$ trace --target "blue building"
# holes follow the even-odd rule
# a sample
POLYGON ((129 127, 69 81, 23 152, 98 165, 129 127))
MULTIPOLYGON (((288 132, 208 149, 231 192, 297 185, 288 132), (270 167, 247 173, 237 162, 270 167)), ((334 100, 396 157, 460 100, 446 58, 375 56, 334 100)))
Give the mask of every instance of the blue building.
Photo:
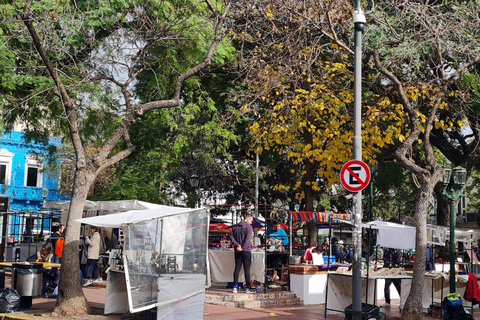
MULTIPOLYGON (((8 238, 14 238, 14 241, 32 242, 34 235, 43 235, 48 234, 55 223, 60 223, 60 216, 49 210, 42 209, 45 201, 70 200, 70 193, 60 191, 60 174, 48 169, 48 163, 39 156, 46 153, 45 146, 35 143, 26 143, 23 139, 23 133, 16 131, 4 132, 0 138, 0 212, 9 212, 2 214, 2 228, 1 233, 3 245, 12 239, 4 240, 8 238), (31 233, 32 238, 22 236, 27 231, 31 233)), ((49 143, 59 145, 60 141, 52 137, 49 143)), ((5 249, 0 248, 0 259, 5 249)))
MULTIPOLYGON (((13 131, 4 133, 0 140, 0 195, 6 196, 10 196, 10 210, 37 210, 43 208, 43 201, 49 201, 70 200, 70 195, 59 192, 59 174, 53 174, 47 170, 47 161, 40 161, 37 155, 45 154, 45 148, 42 144, 26 143, 22 138, 24 133, 13 131)), ((58 139, 50 139, 52 144, 59 144, 58 139)))

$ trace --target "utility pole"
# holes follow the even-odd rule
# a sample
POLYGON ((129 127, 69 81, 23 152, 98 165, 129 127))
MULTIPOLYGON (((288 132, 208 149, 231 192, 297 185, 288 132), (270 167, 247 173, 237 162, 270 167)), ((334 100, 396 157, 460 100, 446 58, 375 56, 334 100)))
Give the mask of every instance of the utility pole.
MULTIPOLYGON (((355 28, 354 35, 354 126, 353 149, 353 159, 362 161, 361 115, 361 109, 362 89, 361 85, 362 79, 362 36, 366 21, 365 17, 361 8, 360 0, 355 0, 354 21, 355 28)), ((361 294, 362 274, 361 252, 362 240, 361 242, 362 226, 362 190, 355 192, 353 199, 353 224, 354 226, 352 234, 353 250, 352 273, 352 315, 353 320, 361 320, 362 316, 361 294)))

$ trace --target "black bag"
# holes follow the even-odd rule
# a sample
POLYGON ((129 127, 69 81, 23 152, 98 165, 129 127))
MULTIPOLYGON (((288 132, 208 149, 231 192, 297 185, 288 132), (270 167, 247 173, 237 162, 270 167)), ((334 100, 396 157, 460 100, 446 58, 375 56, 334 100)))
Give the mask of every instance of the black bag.
POLYGON ((98 268, 102 270, 106 270, 107 269, 109 265, 108 266, 108 262, 107 258, 103 257, 104 256, 99 256, 98 261, 97 259, 97 264, 98 268))
POLYGON ((18 311, 20 307, 20 303, 21 297, 19 293, 16 290, 8 288, 2 288, 4 289, 0 289, 0 313, 12 313, 18 311))
POLYGON ((87 264, 88 256, 88 249, 85 243, 86 242, 82 242, 80 252, 80 264, 86 265, 87 264))

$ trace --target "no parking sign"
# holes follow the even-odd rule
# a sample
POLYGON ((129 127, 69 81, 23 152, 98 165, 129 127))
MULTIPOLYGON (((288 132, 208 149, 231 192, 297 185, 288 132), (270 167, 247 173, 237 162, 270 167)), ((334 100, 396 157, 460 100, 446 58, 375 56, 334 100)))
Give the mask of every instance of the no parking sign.
POLYGON ((357 192, 363 190, 367 186, 370 181, 370 171, 367 165, 363 162, 359 160, 351 160, 344 164, 341 169, 340 174, 340 179, 343 186, 349 191, 353 192, 357 192))

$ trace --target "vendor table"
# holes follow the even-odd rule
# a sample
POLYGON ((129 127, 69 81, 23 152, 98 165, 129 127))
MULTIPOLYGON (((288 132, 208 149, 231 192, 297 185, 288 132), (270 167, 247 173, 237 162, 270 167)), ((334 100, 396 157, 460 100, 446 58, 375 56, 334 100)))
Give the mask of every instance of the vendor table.
MULTIPOLYGON (((325 303, 325 319, 328 311, 339 312, 344 312, 345 308, 352 304, 352 275, 347 274, 327 273, 327 283, 325 303)), ((375 281, 368 281, 368 290, 366 290, 367 286, 367 279, 362 277, 362 288, 361 290, 362 294, 361 303, 376 304, 376 298, 375 281), (368 292, 368 298, 366 295, 368 292)))
MULTIPOLYGON (((213 282, 233 282, 233 275, 235 264, 233 251, 213 250, 209 250, 209 258, 211 277, 213 282)), ((265 252, 261 251, 254 251, 252 254, 252 261, 250 269, 251 279, 264 283, 265 279, 265 252)), ((243 265, 239 275, 239 282, 245 282, 243 267, 243 265)))
MULTIPOLYGON (((345 308, 352 304, 352 275, 348 274, 328 273, 325 312, 325 318, 327 314, 327 311, 344 312, 345 308)), ((369 304, 376 305, 378 299, 377 290, 379 280, 392 279, 402 279, 402 295, 403 293, 403 285, 406 279, 410 280, 411 276, 371 276, 370 278, 362 277, 362 295, 361 302, 369 304), (367 282, 368 284, 368 290, 367 287, 367 282)))
MULTIPOLYGON (((41 263, 42 264, 44 268, 57 267, 61 267, 61 264, 59 263, 55 263, 37 262, 30 262, 33 264, 37 263, 41 263)), ((12 264, 22 264, 26 262, 0 262, 0 267, 12 267, 12 264)), ((28 264, 30 263, 25 263, 28 264)))
POLYGON ((290 277, 290 289, 300 298, 302 298, 305 305, 325 303, 325 299, 327 278, 327 272, 330 271, 335 270, 341 265, 320 266, 312 265, 308 265, 290 265, 288 269, 290 277))
MULTIPOLYGON (((449 293, 449 274, 438 272, 426 272, 424 276, 424 284, 422 298, 422 303, 423 311, 426 312, 432 302, 440 303, 442 299, 449 293)), ((470 307, 471 303, 463 299, 468 279, 468 275, 456 275, 455 279, 456 293, 460 294, 463 306, 470 307)), ((410 292, 411 284, 411 278, 410 280, 402 281, 401 288, 401 293, 400 308, 403 308, 410 292)))

